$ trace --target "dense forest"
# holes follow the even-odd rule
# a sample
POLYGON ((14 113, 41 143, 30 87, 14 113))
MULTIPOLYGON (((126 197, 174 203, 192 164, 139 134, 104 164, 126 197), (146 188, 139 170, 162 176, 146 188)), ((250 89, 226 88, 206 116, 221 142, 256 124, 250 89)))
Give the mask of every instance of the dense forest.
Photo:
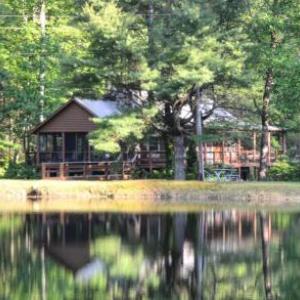
MULTIPOLYGON (((239 115, 261 125, 261 144, 260 179, 266 178, 266 151, 268 126, 277 125, 286 128, 291 132, 297 132, 300 113, 300 63, 299 58, 300 2, 292 0, 138 0, 5 0, 0 2, 0 117, 1 121, 0 144, 1 175, 5 175, 11 165, 23 168, 33 147, 30 130, 63 103, 75 96, 97 99, 117 91, 130 95, 138 91, 147 91, 147 98, 142 105, 137 104, 134 112, 126 113, 108 126, 99 122, 99 126, 106 126, 106 130, 92 136, 92 143, 97 145, 101 137, 102 147, 115 150, 120 142, 131 142, 142 137, 146 127, 150 125, 169 142, 171 151, 175 156, 175 179, 185 179, 184 157, 185 153, 184 143, 187 137, 199 137, 193 140, 201 150, 203 121, 206 117, 199 108, 204 94, 209 94, 216 104, 238 111, 239 115), (186 104, 190 106, 194 113, 193 119, 182 117, 182 111, 186 104), (115 130, 115 125, 123 130, 115 130)), ((203 176, 203 164, 198 150, 198 177, 203 176)))

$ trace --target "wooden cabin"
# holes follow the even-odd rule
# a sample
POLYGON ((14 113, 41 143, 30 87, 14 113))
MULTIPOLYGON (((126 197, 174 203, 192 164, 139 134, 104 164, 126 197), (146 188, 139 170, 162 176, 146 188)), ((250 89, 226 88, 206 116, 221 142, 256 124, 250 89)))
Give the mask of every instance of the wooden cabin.
MULTIPOLYGON (((129 178, 134 169, 138 169, 148 171, 165 169, 166 165, 166 157, 164 141, 158 137, 149 138, 137 148, 139 148, 133 156, 124 158, 121 153, 118 158, 112 158, 107 155, 101 155, 95 152, 88 141, 88 134, 97 128, 92 118, 100 118, 112 116, 120 113, 118 102, 107 100, 88 100, 75 98, 68 102, 43 122, 33 129, 32 133, 36 136, 36 151, 34 159, 34 163, 41 171, 42 178, 59 178, 63 179, 74 178, 90 178, 100 179, 129 178)), ((239 139, 233 142, 225 139, 221 142, 206 143, 203 148, 206 166, 227 165, 239 169, 241 173, 246 172, 252 172, 259 164, 258 136, 259 128, 249 127, 242 130, 249 135, 246 145, 239 139)), ((270 151, 268 160, 269 166, 275 161, 278 155, 286 151, 285 130, 275 127, 270 127, 269 138, 270 151), (275 135, 282 146, 280 151, 272 149, 271 137, 275 135)), ((216 116, 221 113, 216 110, 216 116)))
MULTIPOLYGON (((237 169, 242 179, 247 179, 251 176, 256 178, 258 170, 260 155, 260 133, 258 129, 252 129, 250 130, 243 129, 228 130, 227 132, 221 131, 214 132, 223 136, 223 140, 220 142, 204 144, 204 161, 206 166, 226 166, 237 169), (245 136, 243 138, 237 138, 233 141, 225 136, 238 132, 245 136)), ((275 127, 270 127, 268 134, 268 148, 270 151, 268 152, 267 163, 269 167, 275 163, 279 157, 286 153, 286 134, 285 130, 275 127)))
POLYGON ((70 177, 77 178, 96 178, 101 179, 124 178, 128 178, 134 168, 138 168, 151 170, 164 168, 166 160, 165 156, 164 145, 160 139, 152 139, 140 145, 140 149, 134 156, 124 160, 121 155, 117 158, 112 159, 108 155, 96 153, 88 141, 88 134, 97 128, 93 120, 95 118, 101 118, 115 115, 120 113, 117 102, 106 100, 86 100, 75 98, 68 102, 43 122, 33 129, 32 133, 36 136, 36 153, 34 159, 34 163, 41 171, 42 178, 57 178, 66 179, 70 177))

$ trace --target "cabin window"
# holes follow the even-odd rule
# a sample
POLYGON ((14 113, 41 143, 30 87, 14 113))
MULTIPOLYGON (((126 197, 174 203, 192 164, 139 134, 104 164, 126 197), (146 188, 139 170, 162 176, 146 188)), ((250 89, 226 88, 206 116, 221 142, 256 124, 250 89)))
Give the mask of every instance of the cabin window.
POLYGON ((53 135, 47 135, 47 139, 46 143, 47 141, 46 150, 47 148, 46 152, 53 152, 54 144, 54 140, 53 135))
POLYGON ((86 135, 84 134, 77 134, 77 152, 81 154, 86 150, 88 145, 86 135))
POLYGON ((47 152, 47 136, 45 135, 40 135, 39 138, 39 151, 42 152, 47 152))
POLYGON ((59 134, 41 134, 39 137, 39 148, 40 152, 58 152, 62 150, 62 136, 59 134))
POLYGON ((52 161, 60 161, 62 158, 62 136, 60 133, 56 133, 50 134, 51 133, 47 134, 40 134, 39 137, 39 144, 40 160, 41 162, 52 161))
POLYGON ((81 161, 87 159, 88 147, 88 142, 86 133, 66 133, 65 138, 66 158, 67 161, 81 161))
POLYGON ((155 137, 150 137, 148 141, 149 149, 149 151, 154 151, 152 152, 159 151, 160 151, 160 142, 159 138, 155 137))

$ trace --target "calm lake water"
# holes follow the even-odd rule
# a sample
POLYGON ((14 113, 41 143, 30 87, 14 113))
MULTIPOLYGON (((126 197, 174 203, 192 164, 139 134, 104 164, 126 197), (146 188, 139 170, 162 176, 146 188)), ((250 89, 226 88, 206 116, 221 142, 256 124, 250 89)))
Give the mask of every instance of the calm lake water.
POLYGON ((266 299, 267 295, 276 299, 300 299, 300 213, 276 213, 230 210, 222 211, 210 210, 196 213, 156 214, 130 214, 90 213, 80 214, 68 213, 46 214, 6 214, 0 216, 0 299, 148 299, 266 299))

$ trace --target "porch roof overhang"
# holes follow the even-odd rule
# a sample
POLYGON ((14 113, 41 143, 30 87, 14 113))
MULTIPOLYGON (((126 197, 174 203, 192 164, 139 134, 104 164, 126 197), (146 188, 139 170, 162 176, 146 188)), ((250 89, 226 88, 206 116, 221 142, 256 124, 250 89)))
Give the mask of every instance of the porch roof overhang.
MULTIPOLYGON (((224 131, 228 132, 232 131, 243 132, 260 132, 262 131, 262 127, 263 126, 248 122, 228 122, 225 120, 219 120, 216 122, 207 122, 206 125, 206 129, 214 130, 219 131, 224 131)), ((272 125, 268 125, 268 132, 279 133, 284 133, 288 131, 286 128, 276 126, 272 125)))
MULTIPOLYGON (((262 126, 254 121, 252 121, 238 117, 232 111, 220 106, 213 109, 213 102, 207 99, 207 102, 201 105, 201 110, 203 115, 205 115, 212 109, 214 110, 211 114, 204 122, 205 128, 220 131, 246 131, 259 132, 262 130, 262 126)), ((193 112, 189 105, 185 105, 182 110, 181 115, 181 119, 189 119, 194 123, 194 119, 193 112)), ((280 127, 275 125, 268 125, 268 132, 286 132, 287 128, 280 127)))

